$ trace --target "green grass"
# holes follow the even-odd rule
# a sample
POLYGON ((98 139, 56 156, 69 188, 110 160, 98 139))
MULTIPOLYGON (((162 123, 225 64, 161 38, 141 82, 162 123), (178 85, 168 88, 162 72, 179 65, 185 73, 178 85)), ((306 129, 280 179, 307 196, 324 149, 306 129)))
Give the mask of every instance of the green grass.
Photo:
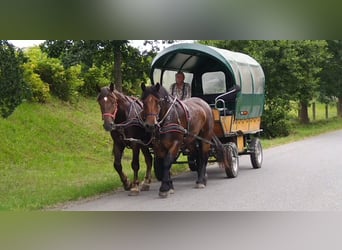
MULTIPOLYGON (((23 104, 7 119, 0 119, 0 210, 35 210, 58 203, 90 196, 115 189, 122 185, 114 171, 112 163, 112 141, 109 134, 103 130, 99 107, 95 100, 81 100, 77 106, 70 106, 55 100, 51 103, 43 105, 28 103, 23 104)), ((125 166, 129 166, 130 150, 125 150, 125 166)))
MULTIPOLYGON (((109 134, 103 130, 99 107, 95 100, 81 99, 77 105, 69 105, 54 99, 48 104, 23 103, 8 119, 0 119, 0 210, 19 211, 44 209, 62 203, 88 197, 121 188, 121 183, 113 167, 112 146, 112 141, 109 134)), ((325 121, 317 121, 305 126, 293 122, 293 132, 289 137, 270 140, 262 140, 263 147, 266 148, 298 140, 328 131, 342 129, 342 119, 334 118, 325 121)), ((131 176, 132 172, 130 168, 131 151, 126 149, 123 163, 125 171, 131 176)), ((180 164, 172 168, 173 175, 188 170, 187 164, 180 164)), ((145 172, 146 167, 141 158, 141 180, 145 172)), ((182 160, 187 159, 183 155, 182 160)))

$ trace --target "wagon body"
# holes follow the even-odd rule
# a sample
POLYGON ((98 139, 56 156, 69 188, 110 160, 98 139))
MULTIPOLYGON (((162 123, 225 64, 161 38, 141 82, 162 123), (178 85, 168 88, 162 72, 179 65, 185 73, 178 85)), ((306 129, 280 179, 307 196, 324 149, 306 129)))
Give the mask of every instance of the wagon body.
MULTIPOLYGON (((175 81, 175 72, 182 71, 185 75, 185 81, 191 84, 192 97, 198 97, 206 101, 212 108, 215 124, 215 135, 225 144, 234 143, 239 154, 250 154, 253 159, 262 161, 262 151, 260 141, 255 139, 261 131, 260 126, 264 103, 265 77, 262 69, 259 63, 251 57, 245 54, 194 43, 184 43, 173 45, 165 49, 156 56, 151 65, 150 77, 153 84, 158 82, 167 88, 175 81)), ((257 168, 261 166, 261 161, 259 165, 253 167, 257 168)))

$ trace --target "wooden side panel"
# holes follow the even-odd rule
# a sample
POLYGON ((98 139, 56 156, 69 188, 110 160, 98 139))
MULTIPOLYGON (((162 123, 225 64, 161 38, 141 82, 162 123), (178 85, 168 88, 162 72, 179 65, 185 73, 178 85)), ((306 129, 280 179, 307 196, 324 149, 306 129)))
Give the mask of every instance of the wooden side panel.
POLYGON ((254 118, 241 120, 234 120, 233 123, 232 128, 232 132, 242 131, 243 132, 255 131, 260 129, 261 119, 259 116, 258 118, 254 118))
POLYGON ((249 130, 250 131, 255 131, 260 129, 261 119, 259 116, 258 118, 254 118, 250 119, 249 130))
POLYGON ((214 117, 214 121, 220 121, 220 117, 219 110, 215 109, 212 109, 213 117, 214 117))
POLYGON ((232 127, 232 132, 240 131, 245 132, 245 131, 249 131, 249 119, 244 119, 246 120, 235 120, 232 127))
MULTIPOLYGON (((232 133, 241 131, 242 133, 246 133, 259 130, 260 129, 261 119, 260 117, 253 118, 247 119, 243 119, 237 120, 233 118, 235 117, 230 115, 228 116, 220 116, 220 112, 216 109, 212 109, 212 111, 215 123, 214 127, 214 131, 216 136, 221 137, 227 136, 227 135, 232 133)), ((243 144, 243 140, 241 143, 243 144)))
POLYGON ((231 132, 232 120, 232 116, 222 116, 221 119, 222 126, 225 134, 229 134, 231 132))
POLYGON ((213 116, 214 120, 214 131, 215 135, 219 137, 223 137, 224 135, 224 133, 222 125, 220 119, 220 115, 218 110, 216 109, 212 109, 213 116))

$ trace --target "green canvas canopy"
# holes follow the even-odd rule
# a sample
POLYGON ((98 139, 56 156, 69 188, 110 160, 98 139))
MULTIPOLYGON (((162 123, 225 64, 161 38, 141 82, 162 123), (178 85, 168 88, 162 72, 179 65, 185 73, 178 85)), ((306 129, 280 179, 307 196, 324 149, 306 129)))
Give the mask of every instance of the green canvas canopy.
POLYGON ((208 84, 216 85, 216 81, 224 81, 226 91, 232 87, 239 86, 241 90, 236 98, 235 109, 235 113, 236 119, 244 119, 256 117, 261 117, 264 103, 264 97, 265 77, 262 69, 259 63, 254 59, 248 55, 241 53, 194 43, 184 43, 172 45, 160 52, 154 59, 151 65, 150 77, 153 83, 159 82, 163 85, 164 76, 164 72, 171 71, 182 71, 191 74, 192 96, 206 96, 204 83, 206 75, 211 72, 220 72, 221 75, 217 74, 219 77, 209 80, 208 84))

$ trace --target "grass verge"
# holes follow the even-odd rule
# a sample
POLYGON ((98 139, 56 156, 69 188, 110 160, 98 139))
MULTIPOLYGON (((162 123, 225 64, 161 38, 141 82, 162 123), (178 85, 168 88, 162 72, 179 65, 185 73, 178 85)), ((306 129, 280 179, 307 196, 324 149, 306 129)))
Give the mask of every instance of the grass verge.
POLYGON ((335 117, 325 120, 318 120, 314 121, 309 124, 305 125, 299 124, 297 122, 293 122, 291 132, 289 136, 285 137, 278 138, 272 139, 262 139, 262 144, 264 149, 292 142, 297 141, 327 132, 333 131, 337 130, 342 129, 342 118, 335 117))

